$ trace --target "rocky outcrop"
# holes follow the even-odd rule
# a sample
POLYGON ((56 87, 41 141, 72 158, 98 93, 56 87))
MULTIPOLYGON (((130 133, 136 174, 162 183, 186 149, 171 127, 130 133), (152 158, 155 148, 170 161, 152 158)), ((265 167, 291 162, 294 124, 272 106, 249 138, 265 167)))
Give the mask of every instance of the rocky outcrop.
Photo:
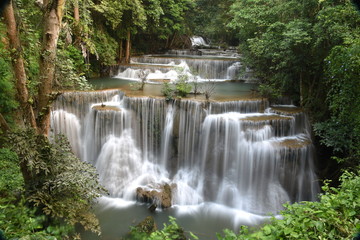
POLYGON ((166 183, 167 184, 160 185, 159 188, 150 190, 139 187, 136 190, 136 194, 137 200, 142 202, 151 203, 152 211, 158 206, 162 208, 168 208, 172 206, 172 189, 176 187, 175 183, 170 186, 170 185, 166 183))

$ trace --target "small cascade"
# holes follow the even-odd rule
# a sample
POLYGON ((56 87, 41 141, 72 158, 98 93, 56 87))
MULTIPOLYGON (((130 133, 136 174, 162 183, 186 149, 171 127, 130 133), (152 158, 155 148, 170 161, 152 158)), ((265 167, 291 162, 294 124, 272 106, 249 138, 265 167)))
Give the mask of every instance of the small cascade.
POLYGON ((250 113, 261 112, 264 107, 266 107, 267 102, 260 100, 249 100, 245 101, 237 101, 217 102, 211 102, 209 108, 209 113, 212 114, 216 114, 229 112, 233 112, 250 113))
POLYGON ((306 200, 315 200, 319 190, 313 164, 313 152, 306 115, 299 109, 292 106, 277 106, 269 107, 267 102, 260 100, 217 102, 206 103, 192 100, 177 100, 170 102, 160 99, 145 97, 128 97, 117 91, 65 93, 54 103, 51 126, 54 134, 63 133, 68 137, 76 154, 85 161, 92 163, 98 170, 101 182, 107 187, 112 197, 135 201, 137 189, 148 190, 160 189, 163 183, 172 186, 172 204, 176 206, 197 205, 207 202, 218 204, 232 209, 263 215, 270 213, 278 213, 284 203, 306 200))
POLYGON ((194 80, 201 81, 217 81, 240 80, 246 82, 252 82, 257 81, 252 71, 242 66, 241 61, 241 55, 237 53, 236 48, 223 49, 217 48, 211 48, 202 37, 192 37, 191 40, 193 45, 193 49, 171 50, 164 54, 150 55, 132 57, 130 64, 124 64, 119 66, 117 74, 113 77, 125 80, 138 81, 141 79, 141 72, 148 72, 146 79, 147 83, 156 83, 164 80, 174 82, 178 79, 180 74, 185 74, 189 77, 190 81, 194 80))
MULTIPOLYGON (((166 56, 150 55, 151 56, 135 57, 132 60, 135 68, 139 67, 140 64, 144 67, 149 66, 147 69, 152 72, 158 71, 152 69, 151 66, 160 66, 159 71, 163 73, 171 72, 175 70, 179 71, 189 71, 193 76, 197 76, 202 79, 208 79, 220 81, 229 80, 232 80, 226 77, 230 76, 228 72, 230 71, 233 79, 237 79, 237 75, 239 75, 240 65, 234 63, 238 63, 238 59, 233 57, 201 58, 186 57, 182 56, 179 58, 170 56, 166 56), (167 69, 162 66, 173 66, 174 69, 167 69), (232 70, 227 70, 230 68, 232 70)), ((116 77, 126 76, 128 70, 123 71, 120 68, 120 72, 116 77)))
POLYGON ((209 44, 207 44, 207 43, 204 39, 203 37, 199 36, 194 36, 190 38, 191 42, 193 47, 198 46, 209 46, 209 44))

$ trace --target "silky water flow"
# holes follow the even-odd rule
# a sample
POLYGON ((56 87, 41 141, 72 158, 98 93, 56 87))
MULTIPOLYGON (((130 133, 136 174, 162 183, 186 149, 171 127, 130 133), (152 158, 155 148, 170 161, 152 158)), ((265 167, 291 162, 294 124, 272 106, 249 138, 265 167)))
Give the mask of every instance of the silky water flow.
POLYGON ((172 193, 172 207, 164 210, 158 208, 153 215, 161 222, 165 222, 168 215, 174 215, 185 229, 198 233, 206 239, 216 238, 208 232, 219 231, 223 228, 231 228, 235 230, 241 225, 257 225, 267 220, 269 214, 278 214, 284 203, 306 200, 316 200, 319 188, 314 170, 313 161, 314 150, 309 133, 309 125, 305 114, 300 111, 294 111, 294 106, 280 106, 268 107, 264 100, 252 100, 221 102, 209 102, 190 100, 177 100, 168 102, 160 98, 138 97, 126 97, 119 89, 93 92, 67 92, 58 97, 53 106, 51 117, 52 134, 62 133, 68 137, 74 152, 81 159, 94 165, 99 173, 100 182, 108 189, 109 195, 99 199, 97 210, 104 236, 108 239, 115 239, 129 230, 129 226, 140 221, 148 215, 147 205, 136 201, 136 189, 140 187, 147 190, 158 189, 165 184, 170 184, 172 193))

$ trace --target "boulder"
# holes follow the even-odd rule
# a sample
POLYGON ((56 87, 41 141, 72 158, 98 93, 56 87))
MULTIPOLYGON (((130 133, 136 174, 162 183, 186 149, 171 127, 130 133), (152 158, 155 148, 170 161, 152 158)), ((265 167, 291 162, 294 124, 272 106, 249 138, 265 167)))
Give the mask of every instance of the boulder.
POLYGON ((152 205, 157 204, 155 208, 153 206, 152 210, 153 210, 158 206, 162 208, 168 208, 172 206, 172 188, 176 187, 176 185, 170 185, 166 183, 159 186, 156 190, 152 189, 153 190, 148 190, 141 187, 136 188, 136 194, 137 200, 142 202, 154 204, 152 205))

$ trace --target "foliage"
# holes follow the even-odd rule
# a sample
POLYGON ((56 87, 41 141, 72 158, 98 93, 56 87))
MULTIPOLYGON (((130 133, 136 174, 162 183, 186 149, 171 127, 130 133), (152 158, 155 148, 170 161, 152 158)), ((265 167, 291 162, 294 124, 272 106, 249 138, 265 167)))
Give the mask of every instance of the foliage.
MULTIPOLYGON (((183 229, 176 223, 176 219, 175 218, 170 216, 169 219, 169 224, 164 223, 164 226, 162 230, 157 230, 150 233, 147 232, 137 228, 133 228, 131 232, 131 236, 127 239, 138 240, 184 240, 188 239, 185 235, 185 233, 183 229)), ((190 232, 189 235, 190 235, 190 239, 194 239, 194 240, 198 239, 195 235, 190 232)))
POLYGON ((34 134, 32 130, 20 131, 9 136, 9 142, 13 151, 17 153, 21 162, 29 171, 24 173, 29 178, 26 182, 25 188, 28 192, 28 201, 41 209, 43 213, 50 216, 55 219, 64 219, 68 224, 73 225, 79 223, 89 230, 99 232, 98 220, 92 212, 91 207, 95 199, 106 191, 98 184, 98 177, 94 168, 90 164, 80 161, 72 152, 69 143, 61 136, 55 137, 54 143, 50 143, 46 137, 34 134))
POLYGON ((192 35, 190 27, 192 19, 189 13, 195 6, 193 0, 147 0, 143 2, 147 19, 146 24, 146 28, 138 29, 137 35, 134 38, 134 48, 143 52, 163 50, 170 47, 179 36, 192 35))
POLYGON ((178 98, 186 97, 190 92, 192 90, 192 86, 188 81, 188 76, 184 74, 177 72, 179 73, 179 77, 178 78, 174 84, 174 88, 168 83, 164 83, 161 92, 165 97, 165 98, 167 101, 172 100, 175 96, 178 98))
POLYGON ((244 56, 243 60, 244 64, 253 69, 261 84, 259 89, 261 94, 273 101, 280 96, 286 96, 296 104, 301 105, 309 110, 313 122, 318 122, 314 125, 316 134, 321 137, 320 142, 333 149, 338 158, 345 159, 348 165, 357 165, 360 134, 358 127, 359 123, 358 116, 360 112, 358 101, 359 88, 358 83, 359 73, 356 67, 359 63, 358 57, 358 41, 360 34, 359 28, 360 20, 360 15, 350 0, 338 1, 329 1, 307 0, 302 1, 288 0, 271 1, 261 0, 244 0, 242 1, 234 1, 230 8, 230 18, 223 23, 236 32, 240 43, 239 47, 244 56))
POLYGON ((165 97, 166 101, 173 100, 173 96, 175 91, 175 89, 173 89, 169 83, 165 82, 163 85, 162 90, 161 88, 161 92, 165 97))
POLYGON ((54 89, 79 90, 91 90, 92 86, 88 83, 84 75, 87 70, 84 65, 84 60, 82 56, 80 51, 74 47, 70 45, 62 48, 58 48, 57 52, 56 73, 56 77, 54 89))
MULTIPOLYGON (((174 240, 185 240, 187 239, 184 234, 184 230, 176 224, 175 218, 171 217, 169 217, 169 220, 170 224, 164 224, 164 228, 160 231, 156 231, 154 232, 150 235, 150 239, 155 240, 162 240, 164 239, 169 240, 173 239, 174 240)), ((195 239, 198 239, 193 235, 191 236, 195 239)))
MULTIPOLYGON (((333 148, 335 154, 341 153, 356 159, 360 156, 360 107, 360 72, 359 68, 360 60, 360 40, 350 40, 349 45, 340 45, 333 48, 330 54, 326 59, 326 82, 328 87, 327 102, 329 106, 330 114, 330 118, 326 121, 315 124, 315 130, 318 135, 322 137, 321 142, 325 145, 333 148)), ((356 166, 356 161, 352 163, 356 166)))
POLYGON ((34 240, 47 240, 66 239, 70 239, 73 234, 73 227, 69 225, 51 225, 45 228, 44 225, 46 218, 44 215, 36 215, 36 209, 31 209, 26 206, 26 202, 23 198, 19 201, 15 202, 12 198, 2 198, 0 201, 0 225, 7 239, 34 240))
POLYGON ((164 39, 169 38, 173 34, 177 33, 182 34, 186 33, 188 30, 186 26, 186 21, 185 16, 187 11, 193 7, 193 1, 189 0, 161 0, 161 6, 163 10, 164 14, 160 19, 160 23, 158 28, 155 34, 157 34, 160 39, 164 39))
POLYGON ((27 85, 30 93, 34 96, 37 92, 37 87, 39 83, 39 79, 38 79, 40 70, 39 67, 39 62, 41 46, 41 36, 42 26, 39 22, 39 19, 42 19, 42 11, 33 1, 29 0, 17 0, 13 2, 15 2, 18 16, 18 28, 20 35, 20 39, 22 47, 22 53, 24 58, 24 62, 26 73, 28 79, 28 83, 27 85))
POLYGON ((229 44, 234 45, 238 43, 236 37, 236 33, 230 28, 225 26, 230 16, 229 12, 230 6, 236 1, 232 0, 195 0, 195 6, 192 11, 190 9, 190 16, 193 21, 189 24, 193 30, 195 35, 205 36, 220 45, 229 44))
POLYGON ((231 20, 227 22, 227 26, 237 31, 240 42, 240 47, 245 57, 244 61, 256 72, 262 83, 279 89, 281 93, 292 97, 296 102, 300 100, 306 106, 313 107, 314 98, 324 97, 321 93, 320 88, 322 81, 324 58, 328 55, 331 48, 344 42, 346 38, 356 38, 358 30, 356 26, 359 22, 360 18, 350 1, 324 1, 320 2, 315 0, 295 1, 285 1, 246 0, 234 2, 231 6, 231 20))
MULTIPOLYGON (((12 117, 11 114, 18 106, 18 105, 15 99, 15 93, 13 83, 11 80, 12 78, 11 72, 9 72, 10 65, 7 59, 0 57, 0 90, 1 88, 0 95, 0 113, 1 113, 6 116, 7 121, 11 121, 12 117)), ((2 45, 0 42, 0 52, 2 52, 2 45)))
POLYGON ((323 189, 324 193, 320 197, 320 202, 305 202, 285 205, 285 210, 281 212, 282 218, 278 219, 273 218, 271 223, 265 225, 258 230, 252 232, 246 227, 242 227, 240 234, 236 235, 231 230, 226 230, 223 236, 218 233, 218 240, 243 239, 290 239, 352 239, 356 233, 360 231, 360 188, 358 187, 360 183, 360 173, 359 169, 356 173, 344 172, 340 179, 342 183, 339 188, 329 187, 329 182, 325 182, 323 189))
MULTIPOLYGON (((11 69, 10 55, 8 50, 6 49, 6 45, 5 41, 0 41, 0 98, 0 112, 10 124, 11 121, 12 123, 13 117, 11 114, 18 106, 18 105, 15 99, 15 92, 14 85, 12 79, 12 72, 8 69, 11 69)), ((6 35, 5 27, 0 21, 0 39, 3 39, 6 35)))
POLYGON ((101 29, 95 29, 93 42, 94 42, 96 50, 96 53, 101 64, 106 65, 111 65, 116 63, 115 59, 116 57, 116 52, 117 44, 114 38, 113 38, 105 31, 101 29))
POLYGON ((23 179, 21 175, 19 164, 19 161, 15 153, 11 152, 9 149, 5 148, 1 148, 0 151, 0 196, 4 196, 8 194, 12 194, 17 191, 21 191, 23 188, 23 179))
POLYGON ((188 80, 188 76, 183 74, 181 74, 175 84, 175 92, 179 98, 184 97, 186 97, 190 92, 192 88, 191 84, 189 84, 188 80))
POLYGON ((107 21, 110 26, 114 29, 119 29, 119 31, 124 31, 125 34, 130 28, 143 27, 143 23, 146 21, 146 17, 145 13, 144 8, 141 1, 137 0, 112 1, 108 0, 102 0, 99 4, 94 6, 94 9, 103 14, 107 21), (123 30, 120 28, 126 28, 123 30))
POLYGON ((3 230, 5 235, 8 239, 43 239, 67 239, 70 234, 73 230, 73 227, 69 225, 63 225, 53 224, 47 227, 43 227, 46 221, 45 215, 36 215, 36 209, 30 209, 27 205, 23 195, 24 185, 24 181, 20 170, 18 157, 15 153, 6 148, 1 148, 0 151, 0 222, 1 230, 3 230))
POLYGON ((281 94, 279 89, 273 85, 265 84, 260 84, 258 88, 260 95, 272 101, 276 101, 274 100, 277 99, 281 97, 281 94))

